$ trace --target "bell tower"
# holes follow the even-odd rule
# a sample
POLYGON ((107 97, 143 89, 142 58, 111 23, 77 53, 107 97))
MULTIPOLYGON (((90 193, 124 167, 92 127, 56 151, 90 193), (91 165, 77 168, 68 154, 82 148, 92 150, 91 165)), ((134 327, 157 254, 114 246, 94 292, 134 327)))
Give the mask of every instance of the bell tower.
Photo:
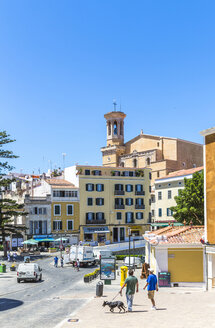
POLYGON ((105 119, 106 119, 107 135, 107 143, 106 147, 101 148, 103 159, 103 165, 106 166, 119 166, 119 156, 124 154, 125 149, 124 144, 124 119, 126 116, 126 114, 120 111, 112 111, 104 115, 105 119))

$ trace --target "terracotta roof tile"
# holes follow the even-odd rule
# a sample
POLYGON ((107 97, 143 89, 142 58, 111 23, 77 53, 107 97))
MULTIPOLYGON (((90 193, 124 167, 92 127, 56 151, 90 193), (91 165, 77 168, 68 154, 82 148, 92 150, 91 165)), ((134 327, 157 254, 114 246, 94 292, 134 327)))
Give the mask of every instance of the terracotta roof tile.
POLYGON ((200 167, 188 169, 185 170, 185 169, 177 171, 172 172, 168 174, 168 175, 158 179, 155 179, 157 180, 155 181, 160 180, 173 177, 183 176, 192 174, 199 171, 203 170, 205 168, 202 166, 200 167))
MULTIPOLYGON (((167 227, 153 231, 150 232, 149 235, 151 234, 157 236, 164 236, 168 239, 164 240, 162 240, 158 243, 162 245, 169 244, 197 244, 201 245, 200 238, 201 240, 203 233, 204 235, 204 226, 184 226, 182 227, 167 227)), ((147 237, 145 239, 151 243, 152 245, 157 243, 157 242, 156 238, 151 238, 151 239, 147 237)))
POLYGON ((58 189, 60 188, 67 189, 78 188, 76 187, 75 186, 75 185, 66 180, 62 179, 46 179, 45 181, 49 184, 50 184, 53 189, 58 189))

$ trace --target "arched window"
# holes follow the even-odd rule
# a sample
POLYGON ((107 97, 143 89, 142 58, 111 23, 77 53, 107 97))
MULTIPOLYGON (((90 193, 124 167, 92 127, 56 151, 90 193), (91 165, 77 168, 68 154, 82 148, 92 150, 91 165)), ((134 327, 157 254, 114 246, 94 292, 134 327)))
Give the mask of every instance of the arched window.
POLYGON ((147 158, 146 160, 146 164, 149 165, 150 165, 150 158, 147 158))
POLYGON ((108 126, 108 135, 111 135, 111 123, 109 121, 108 126))
POLYGON ((133 167, 136 168, 137 166, 137 159, 134 159, 133 162, 133 167))
POLYGON ((117 135, 118 134, 117 129, 117 122, 115 120, 114 125, 114 135, 117 135))
POLYGON ((121 120, 120 125, 120 135, 123 136, 123 122, 121 120))
POLYGON ((122 167, 124 167, 124 162, 121 162, 120 165, 122 167))

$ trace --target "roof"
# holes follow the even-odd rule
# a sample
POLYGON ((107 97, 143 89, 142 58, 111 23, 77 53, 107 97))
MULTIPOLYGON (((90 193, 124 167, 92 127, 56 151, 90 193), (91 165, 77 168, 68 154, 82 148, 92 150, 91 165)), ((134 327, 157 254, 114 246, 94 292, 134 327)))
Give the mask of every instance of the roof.
POLYGON ((60 188, 67 189, 78 188, 75 185, 66 180, 62 179, 46 179, 45 181, 54 189, 58 189, 60 188))
POLYGON ((201 171, 205 168, 202 166, 200 167, 198 167, 189 169, 185 169, 177 171, 172 172, 168 174, 168 175, 158 179, 156 179, 156 181, 159 180, 170 178, 189 175, 191 174, 195 174, 193 173, 201 171))
POLYGON ((158 241, 157 240, 157 236, 166 236, 165 241, 164 239, 159 241, 159 245, 166 245, 170 244, 181 245, 185 244, 186 245, 198 244, 201 245, 200 238, 201 240, 203 233, 204 235, 204 226, 177 226, 171 227, 173 226, 169 226, 155 231, 151 231, 148 235, 150 237, 145 237, 145 240, 149 242, 153 245, 157 245, 158 241), (152 235, 151 239, 150 235, 152 235))
POLYGON ((215 133, 215 127, 211 127, 213 128, 209 128, 200 132, 201 135, 205 137, 207 136, 215 133))

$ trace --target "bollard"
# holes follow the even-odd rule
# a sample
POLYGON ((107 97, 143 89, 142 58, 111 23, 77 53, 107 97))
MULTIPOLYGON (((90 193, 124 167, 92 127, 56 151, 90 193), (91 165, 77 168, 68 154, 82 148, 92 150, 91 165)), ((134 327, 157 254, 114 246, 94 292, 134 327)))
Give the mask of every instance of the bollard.
POLYGON ((122 287, 127 277, 127 273, 128 269, 126 266, 122 266, 121 269, 121 279, 120 286, 122 287))
POLYGON ((103 283, 104 282, 100 281, 96 284, 96 296, 99 297, 103 296, 103 283))

